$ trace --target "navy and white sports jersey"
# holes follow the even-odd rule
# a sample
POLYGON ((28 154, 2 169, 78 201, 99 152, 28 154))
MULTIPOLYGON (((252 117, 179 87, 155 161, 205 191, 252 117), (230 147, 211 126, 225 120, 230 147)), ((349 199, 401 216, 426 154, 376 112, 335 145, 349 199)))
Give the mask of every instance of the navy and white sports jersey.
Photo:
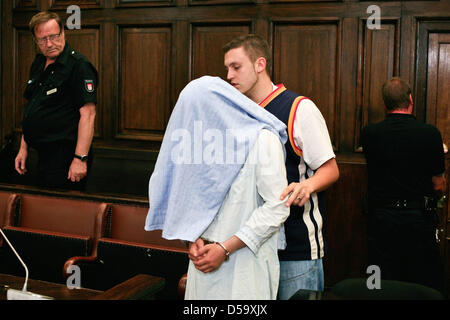
MULTIPOLYGON (((289 140, 285 145, 287 154, 286 163, 288 183, 304 181, 314 175, 315 171, 324 163, 335 156, 332 147, 325 120, 316 105, 309 99, 288 90, 282 84, 275 87, 272 93, 259 104, 276 116, 287 125, 289 140)), ((325 243, 322 231, 325 214, 325 193, 312 193, 308 202, 303 207, 291 206, 290 216, 284 224, 286 236, 287 246, 285 250, 279 250, 279 256, 280 260, 288 261, 293 260, 313 260, 322 258, 325 253, 325 243)))

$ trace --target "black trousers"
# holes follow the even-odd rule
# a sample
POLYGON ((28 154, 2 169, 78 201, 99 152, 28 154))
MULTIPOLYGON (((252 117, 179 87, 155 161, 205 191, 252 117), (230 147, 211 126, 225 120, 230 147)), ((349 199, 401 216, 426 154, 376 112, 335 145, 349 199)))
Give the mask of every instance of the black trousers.
POLYGON ((93 158, 92 153, 90 150, 87 166, 88 168, 88 175, 79 182, 73 182, 67 178, 70 166, 74 158, 76 143, 71 141, 62 141, 41 145, 36 148, 38 155, 38 164, 37 185, 43 187, 63 189, 83 191, 85 190, 93 158))
POLYGON ((443 264, 441 260, 439 246, 436 239, 436 224, 433 215, 420 209, 369 208, 368 235, 369 265, 379 265, 382 279, 403 281, 421 284, 442 291, 443 287, 443 264))

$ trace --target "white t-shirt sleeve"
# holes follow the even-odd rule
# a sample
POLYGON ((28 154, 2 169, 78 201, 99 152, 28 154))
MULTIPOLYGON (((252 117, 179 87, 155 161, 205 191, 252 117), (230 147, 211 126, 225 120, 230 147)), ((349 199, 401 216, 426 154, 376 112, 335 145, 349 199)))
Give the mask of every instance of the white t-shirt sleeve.
POLYGON ((335 157, 332 146, 326 123, 320 111, 314 103, 314 102, 308 99, 304 99, 299 104, 293 126, 293 134, 295 143, 303 151, 303 158, 305 162, 311 169, 316 170, 324 163, 330 159, 335 157))

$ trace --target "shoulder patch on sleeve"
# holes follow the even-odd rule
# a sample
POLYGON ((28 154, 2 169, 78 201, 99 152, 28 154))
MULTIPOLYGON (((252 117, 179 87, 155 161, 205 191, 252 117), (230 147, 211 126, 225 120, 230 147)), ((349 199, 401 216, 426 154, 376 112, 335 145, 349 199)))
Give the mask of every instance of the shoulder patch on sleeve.
POLYGON ((85 83, 84 88, 85 90, 90 93, 94 92, 95 88, 94 87, 94 81, 92 80, 84 80, 84 85, 85 83))

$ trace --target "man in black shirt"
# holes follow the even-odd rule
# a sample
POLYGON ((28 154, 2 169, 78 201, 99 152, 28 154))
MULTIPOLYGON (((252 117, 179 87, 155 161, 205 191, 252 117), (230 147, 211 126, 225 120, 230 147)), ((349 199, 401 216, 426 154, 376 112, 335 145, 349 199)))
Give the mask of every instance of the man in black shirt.
POLYGON ((26 173, 26 161, 28 154, 28 148, 32 147, 37 150, 39 159, 38 168, 38 183, 43 186, 81 190, 84 188, 89 165, 92 159, 90 150, 94 132, 94 128, 97 80, 97 72, 90 62, 83 56, 74 50, 65 41, 64 26, 57 14, 48 12, 42 12, 32 17, 29 25, 35 41, 41 52, 36 57, 31 66, 30 75, 24 95, 28 102, 24 111, 23 124, 23 132, 20 148, 15 160, 15 167, 17 172, 22 175, 26 173))
POLYGON ((435 126, 418 122, 412 114, 413 102, 409 85, 399 78, 393 78, 383 85, 382 91, 387 113, 386 119, 382 122, 366 126, 362 131, 361 140, 368 167, 368 201, 369 215, 368 219, 369 263, 380 267, 382 279, 387 279, 418 283, 442 290, 442 269, 436 235, 436 200, 445 190, 446 183, 444 176, 445 167, 442 136, 435 126))

